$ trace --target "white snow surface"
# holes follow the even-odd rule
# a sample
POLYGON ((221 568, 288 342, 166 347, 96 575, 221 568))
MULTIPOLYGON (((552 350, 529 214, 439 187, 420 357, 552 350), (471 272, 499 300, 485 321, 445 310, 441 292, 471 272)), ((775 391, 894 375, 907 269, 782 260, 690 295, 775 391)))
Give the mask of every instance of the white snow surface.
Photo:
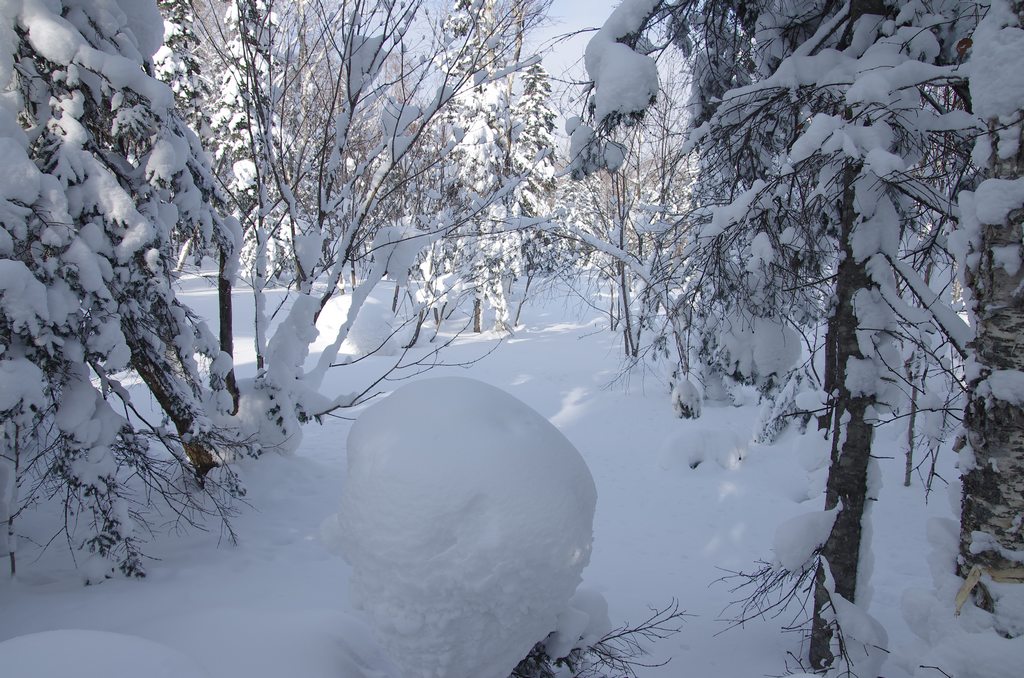
POLYGON ((117 5, 125 15, 126 25, 135 37, 142 55, 146 57, 152 57, 164 44, 164 22, 155 0, 116 0, 117 5))
POLYGON ((348 476, 337 521, 337 538, 345 559, 352 565, 351 590, 356 607, 362 609, 406 676, 428 678, 500 678, 508 675, 533 646, 555 630, 590 558, 596 491, 591 474, 574 446, 548 421, 516 398, 490 385, 461 377, 441 377, 410 383, 361 414, 348 438, 348 476))
MULTIPOLYGON (((489 383, 529 405, 558 429, 586 459, 601 501, 594 517, 594 546, 578 595, 558 614, 559 635, 547 641, 562 649, 581 627, 594 637, 608 626, 601 618, 602 599, 615 626, 648 618, 651 606, 666 606, 674 598, 688 615, 679 634, 652 644, 648 665, 671 659, 667 665, 638 668, 639 678, 787 675, 794 665, 788 654, 802 655, 800 635, 784 632, 798 611, 793 609, 727 631, 734 580, 720 581, 725 571, 752 571, 760 560, 771 560, 777 527, 797 515, 822 513, 830 443, 811 431, 807 435, 784 434, 774 446, 751 443, 760 407, 706 402, 700 420, 678 420, 665 386, 637 372, 622 378, 620 337, 607 329, 607 295, 582 304, 572 292, 559 288, 533 297, 524 309, 521 326, 500 344, 492 332, 458 338, 444 353, 445 362, 455 364, 479 360, 468 367, 436 367, 427 376, 465 375, 489 383), (689 462, 703 454, 705 461, 692 469, 689 462)), ((186 657, 207 675, 221 678, 402 678, 391 652, 374 639, 349 594, 353 570, 321 537, 323 525, 337 510, 346 485, 346 439, 353 424, 345 417, 307 425, 294 455, 267 454, 235 465, 248 492, 233 523, 239 542, 233 545, 215 520, 207 531, 175 531, 171 514, 145 544, 148 576, 142 580, 110 579, 93 586, 81 586, 89 564, 79 551, 77 567, 59 537, 46 551, 40 547, 58 533, 64 516, 46 509, 23 513, 17 520, 18 577, 0 576, 0 641, 39 632, 73 628, 147 638, 186 657)), ((872 652, 885 660, 878 674, 887 678, 934 678, 939 665, 951 676, 1018 678, 1024 638, 1004 639, 993 630, 991 616, 969 605, 958 618, 952 615, 952 601, 961 582, 953 573, 958 538, 959 488, 953 454, 943 446, 936 467, 949 486, 937 480, 927 503, 921 476, 915 473, 911 487, 902 487, 905 418, 880 425, 876 430, 877 466, 884 480, 872 508, 866 549, 874 561, 867 612, 885 628, 888 652, 872 652), (946 526, 930 557, 926 527, 933 518, 946 526)), ((327 372, 324 389, 335 392, 353 391, 376 379, 395 357, 377 356, 327 372)), ((240 289, 235 296, 236 360, 240 379, 255 375, 253 337, 246 334, 253 314, 252 295, 240 289)), ((215 266, 181 281, 182 298, 206 318, 216 318, 215 266)), ((466 437, 465 427, 419 427, 415 449, 427 448, 431 436, 466 437)), ((320 318, 328 326, 344 321, 347 305, 330 305, 320 318)), ((140 659, 136 654, 104 663, 104 678, 140 659)), ((467 316, 456 314, 442 327, 439 342, 464 325, 467 316)), ((370 297, 390 310, 393 285, 385 284, 370 297)), ((410 349, 407 360, 427 360, 434 343, 410 349)), ((84 676, 92 668, 83 663, 74 671, 50 675, 84 676)), ((48 653, 64 652, 62 643, 48 643, 48 653)), ((383 381, 378 390, 393 390, 399 383, 383 381)), ((316 363, 319 343, 305 364, 316 363)), ((0 664, 0 676, 8 677, 7 664, 0 664)), ((47 651, 34 654, 41 666, 47 651)))
POLYGON ((185 655, 159 643, 130 635, 92 630, 66 630, 62 629, 23 635, 0 643, 0 663, 5 675, 14 678, 56 678, 60 676, 79 678, 194 678, 209 678, 207 674, 185 655))

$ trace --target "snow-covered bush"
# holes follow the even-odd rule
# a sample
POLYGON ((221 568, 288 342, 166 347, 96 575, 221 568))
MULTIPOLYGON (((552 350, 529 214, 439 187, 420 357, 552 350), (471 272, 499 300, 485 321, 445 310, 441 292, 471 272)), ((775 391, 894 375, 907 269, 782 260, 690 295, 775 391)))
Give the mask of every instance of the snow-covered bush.
POLYGON ((788 428, 790 424, 795 422, 800 432, 804 432, 814 413, 824 411, 827 395, 822 392, 813 371, 806 366, 801 366, 791 371, 783 387, 772 397, 765 402, 756 429, 754 440, 760 443, 771 444, 777 441, 788 428))
POLYGON ((559 624, 590 557, 596 491, 590 472, 572 444, 549 422, 520 401, 494 387, 465 378, 440 378, 410 383, 360 416, 348 438, 348 478, 334 532, 343 554, 353 568, 351 583, 353 602, 366 613, 382 642, 409 677, 496 678, 509 675, 519 662, 559 624))

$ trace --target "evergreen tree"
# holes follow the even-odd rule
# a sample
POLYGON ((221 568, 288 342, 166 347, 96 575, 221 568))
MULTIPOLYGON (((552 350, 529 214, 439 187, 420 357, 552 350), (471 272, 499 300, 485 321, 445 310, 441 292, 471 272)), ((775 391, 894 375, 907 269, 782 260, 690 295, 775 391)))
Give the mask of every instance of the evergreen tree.
POLYGON ((164 45, 153 55, 154 71, 157 78, 169 85, 174 93, 178 109, 185 121, 203 138, 207 138, 209 121, 204 109, 211 96, 209 84, 203 76, 199 51, 200 41, 196 31, 196 18, 192 0, 158 0, 158 6, 164 18, 164 45))
POLYGON ((538 63, 524 72, 520 92, 516 93, 515 66, 520 62, 525 35, 536 20, 545 3, 521 0, 507 4, 458 0, 445 21, 445 31, 453 38, 448 57, 453 69, 468 76, 465 86, 456 96, 448 121, 461 137, 455 152, 460 185, 457 191, 460 200, 469 206, 496 192, 502 195, 472 229, 462 231, 456 249, 474 288, 474 331, 482 331, 482 316, 485 302, 494 310, 496 329, 506 329, 514 322, 507 301, 513 283, 536 262, 546 237, 516 230, 522 219, 538 217, 544 210, 543 201, 554 192, 553 139, 554 114, 547 101, 551 91, 547 75, 538 63))
POLYGON ((208 105, 210 109, 208 147, 212 154, 217 177, 231 213, 241 226, 240 259, 243 273, 252 287, 256 304, 254 323, 254 338, 258 367, 262 368, 267 348, 267 312, 262 291, 273 276, 274 265, 281 257, 277 242, 279 215, 271 213, 273 205, 267 191, 270 174, 268 157, 272 128, 271 49, 275 26, 270 8, 264 0, 234 0, 218 13, 210 9, 203 35, 213 46, 210 50, 215 62, 209 74, 217 80, 216 90, 208 105))
MULTIPOLYGON (((513 146, 513 172, 521 178, 521 183, 516 187, 515 200, 519 216, 529 219, 545 218, 552 213, 555 202, 555 147, 554 133, 556 115, 550 104, 551 88, 548 73, 541 64, 537 63, 528 68, 522 75, 522 91, 513 108, 515 131, 513 146)), ((519 231, 521 268, 526 278, 526 286, 512 322, 516 325, 534 279, 539 275, 551 276, 562 269, 560 262, 567 262, 558 243, 547 229, 530 228, 519 231)))
POLYGON ((5 92, 0 112, 6 160, 15 171, 3 179, 3 226, 0 230, 0 360, 5 377, 16 377, 17 390, 4 392, 1 463, 13 466, 17 486, 31 489, 8 515, 47 496, 63 497, 71 542, 112 562, 125 574, 143 574, 136 523, 141 517, 130 502, 126 478, 136 476, 181 512, 198 509, 187 488, 172 476, 175 465, 200 483, 225 460, 224 448, 234 437, 216 422, 232 406, 226 383, 232 364, 206 326, 175 298, 172 232, 183 225, 210 246, 231 253, 235 235, 210 208, 211 178, 195 136, 175 112, 172 90, 148 75, 151 56, 161 45, 161 20, 154 3, 143 3, 124 13, 109 2, 26 3, 21 12, 5 12, 0 76, 5 92), (159 415, 150 416, 125 383, 125 372, 139 377, 152 395, 159 415))
POLYGON ((519 209, 523 216, 536 217, 546 213, 555 189, 554 132, 556 115, 550 104, 551 88, 547 72, 539 62, 527 68, 522 77, 522 93, 512 109, 517 131, 513 146, 513 173, 526 177, 516 190, 519 209))

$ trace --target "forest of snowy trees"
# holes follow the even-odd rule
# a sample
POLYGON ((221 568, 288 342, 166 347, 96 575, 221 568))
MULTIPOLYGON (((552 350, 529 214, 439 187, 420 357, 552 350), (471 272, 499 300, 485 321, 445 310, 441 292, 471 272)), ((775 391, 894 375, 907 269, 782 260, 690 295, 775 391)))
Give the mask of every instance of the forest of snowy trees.
MULTIPOLYGON (((939 455, 955 455, 962 485, 955 597, 942 601, 950 617, 971 608, 991 638, 984 651, 1024 666, 1024 346, 1024 148, 1024 2, 1014 0, 623 0, 588 38, 580 72, 565 76, 545 71, 538 32, 552 11, 547 0, 0 0, 0 431, 0 549, 12 579, 33 565, 21 557, 24 538, 66 545, 90 582, 147 575, 147 548, 170 523, 236 535, 232 518, 247 508, 238 462, 299 450, 305 430, 357 414, 398 374, 417 374, 442 363, 459 335, 515 336, 525 305, 556 284, 599 306, 620 350, 606 359, 621 374, 648 375, 679 419, 700 419, 709 406, 758 406, 754 443, 769 445, 793 435, 819 436, 830 450, 823 502, 787 529, 803 536, 789 554, 744 569, 744 621, 789 601, 804 607, 800 670, 879 677, 886 633, 866 610, 872 578, 869 517, 878 498, 879 427, 900 426, 906 485, 915 473, 931 486, 939 455), (181 297, 180 280, 204 275, 216 300, 204 316, 181 297), (373 377, 346 377, 346 367, 372 355, 386 365, 373 377), (38 535, 22 532, 34 513, 54 518, 38 535), (240 332, 237 301, 252 311, 240 332), (387 328, 371 337, 359 329, 374 322, 387 328)), ((644 665, 579 661, 587 648, 568 644, 573 660, 537 645, 515 676, 621 675, 644 665)))

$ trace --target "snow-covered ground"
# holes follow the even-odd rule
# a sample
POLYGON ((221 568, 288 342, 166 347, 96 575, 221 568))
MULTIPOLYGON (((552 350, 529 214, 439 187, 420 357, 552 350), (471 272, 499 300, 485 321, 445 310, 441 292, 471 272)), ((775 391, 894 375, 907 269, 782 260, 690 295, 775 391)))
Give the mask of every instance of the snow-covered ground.
MULTIPOLYGON (((797 667, 787 653, 801 657, 800 635, 782 630, 802 617, 797 609, 727 631, 731 602, 744 596, 726 576, 732 571, 753 570, 759 560, 771 560, 776 527, 791 517, 821 508, 826 462, 814 440, 790 436, 772 447, 750 444, 758 407, 706 407, 699 421, 676 419, 663 385, 648 376, 619 374, 619 338, 607 330, 605 316, 568 293, 548 293, 525 308, 522 326, 499 344, 496 334, 464 335, 442 356, 449 364, 481 359, 468 367, 439 367, 422 376, 466 375, 504 389, 546 417, 576 446, 590 468, 597 490, 593 551, 582 585, 606 596, 612 623, 638 622, 675 600, 689 615, 678 634, 653 646, 652 662, 671 660, 666 666, 639 670, 641 676, 692 676, 700 678, 779 675, 797 667)), ((306 427, 300 450, 291 458, 273 454, 237 465, 249 494, 234 525, 240 540, 233 546, 213 525, 210 532, 171 533, 150 540, 147 578, 82 586, 60 536, 43 554, 35 545, 23 544, 17 580, 0 582, 0 641, 37 632, 78 629, 126 634, 162 644, 172 656, 218 678, 366 678, 393 675, 393 668, 350 603, 348 564, 322 539, 322 526, 338 512, 346 473, 346 439, 352 421, 333 417, 306 427)), ((881 465, 884 483, 872 512, 873 594, 871 610, 889 632, 887 678, 909 675, 917 666, 918 646, 901 613, 901 598, 907 588, 932 588, 926 526, 930 517, 953 518, 955 490, 939 484, 926 505, 920 479, 903 488, 900 430, 882 430, 881 465)), ((93 633, 69 645, 22 641, 20 651, 81 653, 83 666, 118 666, 110 635, 93 633)), ((344 393, 395 356, 382 356, 334 370, 328 389, 344 393)), ((208 310, 216 299, 203 279, 188 278, 182 286, 195 307, 208 310)), ((237 343, 242 372, 252 372, 250 342, 243 337, 237 343)), ((238 294, 237 328, 248 326, 246 296, 238 294)), ((951 458, 939 462, 943 478, 954 479, 951 458)), ((440 432, 455 439, 462 432, 454 427, 440 432)), ((389 305, 389 289, 376 302, 389 305)), ((149 647, 125 640, 130 649, 149 647)))

